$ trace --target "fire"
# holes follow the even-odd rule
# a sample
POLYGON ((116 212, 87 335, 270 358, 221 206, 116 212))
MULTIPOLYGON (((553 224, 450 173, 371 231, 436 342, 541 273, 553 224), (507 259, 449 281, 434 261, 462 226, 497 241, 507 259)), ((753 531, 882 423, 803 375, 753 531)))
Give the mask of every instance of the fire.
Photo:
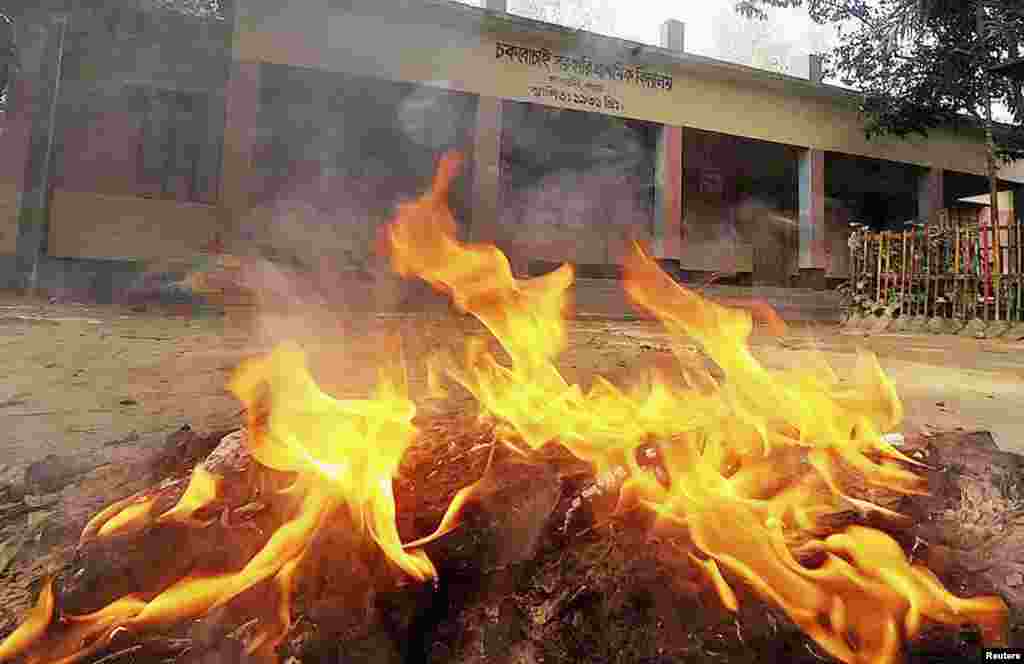
MULTIPOLYGON (((855 496, 859 487, 871 485, 912 494, 926 490, 910 460, 882 438, 900 424, 903 406, 874 357, 865 354, 845 384, 822 360, 791 371, 769 371, 753 356, 748 343, 754 322, 749 310, 718 305, 673 282, 638 245, 625 262, 625 285, 630 298, 680 339, 694 339, 725 374, 723 382, 681 363, 676 379, 658 370, 626 387, 599 378, 588 390, 567 381, 554 363, 566 344, 573 270, 567 265, 537 279, 515 279, 507 257, 494 246, 460 243, 446 197, 461 160, 450 153, 441 160, 431 191, 401 208, 383 238, 397 273, 429 282, 483 324, 504 349, 507 362, 490 353, 484 340, 469 339, 463 356, 430 359, 430 389, 443 394, 442 374, 472 392, 484 413, 506 425, 503 441, 529 456, 529 451, 556 440, 599 472, 626 469, 621 501, 653 511, 658 527, 688 538, 693 547, 678 563, 700 569, 725 606, 735 611, 740 600, 732 585, 740 581, 782 610, 829 654, 848 663, 886 664, 897 661, 904 642, 918 634, 924 621, 978 625, 989 642, 998 643, 1005 632, 1007 608, 999 598, 960 599, 949 593, 929 570, 910 562, 897 542, 884 532, 862 526, 829 529, 829 518, 853 509, 891 520, 901 516, 855 496), (640 468, 637 451, 656 443, 665 474, 657 479, 640 468)), ((49 584, 32 613, 0 646, 0 663, 21 656, 28 664, 72 663, 101 649, 117 633, 164 629, 222 608, 257 586, 269 588, 277 602, 261 611, 247 650, 270 659, 291 625, 291 595, 317 534, 326 528, 349 527, 357 540, 372 542, 398 573, 420 583, 434 579, 438 572, 419 547, 455 528, 475 485, 459 492, 433 536, 403 544, 398 535, 392 480, 417 431, 400 347, 393 347, 394 362, 382 368, 375 396, 364 400, 339 400, 319 389, 301 346, 285 343, 266 356, 244 362, 229 385, 249 414, 246 443, 257 464, 291 480, 271 495, 279 520, 251 557, 235 569, 195 570, 163 587, 121 597, 92 614, 68 615, 60 612, 49 584)), ((216 521, 215 508, 224 488, 217 476, 197 466, 181 499, 165 510, 154 497, 121 500, 101 512, 84 529, 81 541, 121 537, 161 523, 201 529, 216 521)))
POLYGON ((846 662, 888 663, 897 660, 903 641, 917 635, 923 618, 950 624, 976 623, 990 641, 1001 638, 1007 609, 998 597, 964 600, 952 596, 927 569, 910 564, 899 545, 883 532, 855 525, 820 539, 815 537, 824 518, 851 507, 899 516, 849 494, 843 480, 851 471, 869 484, 914 494, 925 490, 921 478, 907 468, 916 463, 884 441, 882 435, 897 428, 903 411, 893 386, 872 355, 862 355, 848 387, 822 362, 791 372, 768 371, 753 355, 748 344, 753 325, 750 311, 718 305, 675 283, 638 245, 625 262, 625 286, 631 300, 660 320, 675 337, 695 339, 726 374, 724 385, 705 374, 691 381, 702 388, 680 390, 655 373, 645 387, 626 392, 601 379, 588 391, 566 382, 552 362, 566 342, 564 312, 573 275, 569 265, 531 281, 513 279, 507 258, 495 247, 466 245, 455 239, 455 222, 444 200, 459 159, 449 154, 441 162, 432 192, 402 210, 388 231, 393 262, 398 273, 422 278, 450 295, 459 307, 478 318, 499 341, 512 363, 504 366, 480 345, 470 345, 462 365, 449 365, 449 374, 470 390, 487 412, 512 425, 517 439, 534 448, 556 439, 599 469, 615 462, 634 470, 625 490, 662 516, 666 527, 684 528, 698 551, 692 555, 728 607, 735 609, 737 598, 720 568, 726 568, 780 608, 831 655, 846 662), (635 452, 644 440, 658 439, 671 483, 668 489, 638 469, 635 452), (810 568, 798 562, 787 542, 798 538, 824 555, 824 562, 810 568))
MULTIPOLYGON (((248 361, 239 368, 230 386, 250 414, 247 443, 254 459, 266 468, 294 475, 294 482, 280 494, 284 505, 293 505, 282 523, 241 570, 189 576, 147 596, 125 596, 97 612, 81 616, 65 616, 68 624, 46 632, 54 613, 53 589, 47 586, 33 615, 0 646, 0 662, 23 654, 29 664, 57 662, 69 664, 96 651, 118 630, 140 631, 156 629, 201 616, 228 603, 257 584, 271 583, 278 594, 277 611, 267 614, 249 644, 249 652, 269 656, 290 627, 290 599, 297 570, 317 532, 344 510, 352 527, 366 534, 399 569, 419 582, 435 578, 435 568, 420 550, 407 550, 399 540, 391 482, 402 457, 416 432, 411 422, 416 409, 407 396, 404 366, 382 369, 376 399, 340 401, 321 391, 310 374, 303 349, 286 343, 267 356, 248 361)), ((84 528, 83 541, 139 531, 153 522, 175 522, 202 528, 210 523, 196 517, 220 495, 217 477, 198 466, 177 505, 155 516, 155 499, 126 499, 101 512, 84 528)))

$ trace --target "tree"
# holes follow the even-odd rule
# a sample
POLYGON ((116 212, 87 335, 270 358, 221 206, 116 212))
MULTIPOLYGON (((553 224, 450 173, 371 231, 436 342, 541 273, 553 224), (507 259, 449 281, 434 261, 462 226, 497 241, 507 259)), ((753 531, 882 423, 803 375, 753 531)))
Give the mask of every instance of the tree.
MULTIPOLYGON (((1018 87, 1008 80, 991 76, 987 70, 999 62, 1017 54, 1024 30, 1024 7, 1013 0, 885 0, 742 0, 735 5, 738 11, 747 17, 767 18, 767 8, 806 6, 814 21, 841 24, 840 45, 831 52, 830 72, 865 94, 864 108, 868 135, 925 133, 930 129, 951 123, 962 123, 966 115, 981 126, 985 125, 990 101, 1004 106, 1014 116, 1014 124, 1019 126, 1024 118, 1018 87)), ((1011 142, 1003 147, 1015 152, 1020 148, 1011 142)))
POLYGON ((615 12, 608 0, 512 0, 509 4, 509 11, 527 17, 576 29, 609 34, 615 29, 615 12))
POLYGON ((864 94, 862 106, 867 136, 925 134, 939 126, 971 126, 983 128, 986 135, 992 218, 998 219, 998 159, 1024 158, 1024 111, 1020 83, 991 74, 992 66, 1019 55, 1024 32, 1024 5, 1018 0, 738 0, 735 10, 748 17, 766 18, 768 7, 806 7, 815 22, 840 24, 839 44, 831 54, 830 71, 864 94), (1011 125, 997 128, 992 117, 994 104, 1003 106, 1013 118, 1011 125))

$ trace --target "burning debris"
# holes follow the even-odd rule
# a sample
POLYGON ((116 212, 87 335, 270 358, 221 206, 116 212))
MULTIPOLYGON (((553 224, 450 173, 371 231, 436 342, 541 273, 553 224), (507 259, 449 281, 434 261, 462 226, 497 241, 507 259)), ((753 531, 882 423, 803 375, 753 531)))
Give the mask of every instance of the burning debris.
MULTIPOLYGON (((820 362, 782 373, 762 367, 746 346, 753 324, 750 312, 715 304, 678 285, 638 247, 624 264, 626 290, 633 301, 678 336, 695 339, 725 375, 724 381, 683 368, 681 378, 657 371, 624 388, 600 379, 588 391, 567 382, 554 363, 567 342, 564 320, 574 271, 568 265, 536 279, 515 279, 506 256, 495 247, 460 243, 446 197, 460 159, 451 153, 441 160, 432 191, 400 209, 384 238, 397 273, 425 280, 482 323, 507 354, 507 363, 489 352, 486 340, 470 338, 463 356, 436 357, 432 365, 472 394, 482 411, 486 438, 454 458, 442 452, 424 458, 400 348, 393 347, 373 398, 338 400, 317 386, 301 346, 287 343, 240 366, 229 387, 245 406, 249 423, 189 474, 107 507, 85 527, 72 571, 45 585, 36 608, 0 646, 0 661, 65 664, 152 648, 156 636, 179 657, 201 657, 200 644, 228 644, 258 662, 303 655, 292 635, 311 629, 293 621, 296 602, 333 627, 316 638, 357 645, 369 643, 365 625, 386 612, 392 631, 448 638, 449 650, 430 659, 474 661, 515 640, 508 633, 492 643, 469 623, 497 623, 509 601, 482 590, 455 600, 452 577, 476 578, 534 560, 553 542, 587 551, 572 558, 583 582, 570 584, 563 570, 535 569, 537 580, 556 584, 529 600, 529 623, 515 629, 541 635, 560 616, 576 615, 630 570, 658 586, 657 603, 713 592, 722 607, 743 617, 734 627, 741 643, 751 606, 769 605, 771 620, 799 627, 816 657, 875 664, 899 661, 906 644, 932 625, 977 627, 987 644, 1005 643, 1008 606, 997 596, 963 599, 946 590, 934 572, 912 560, 890 532, 908 528, 897 501, 926 495, 925 465, 884 440, 903 416, 896 393, 874 358, 865 355, 847 383, 820 362), (405 469, 411 455, 449 479, 433 497, 430 473, 410 484, 405 469), (614 523, 629 533, 596 557, 588 533, 614 523), (415 621, 452 602, 468 608, 452 620, 415 621), (580 566, 585 561, 618 569, 601 582, 580 566)), ((562 633, 554 658, 584 659, 562 633)), ((538 662, 544 652, 501 653, 538 662)))

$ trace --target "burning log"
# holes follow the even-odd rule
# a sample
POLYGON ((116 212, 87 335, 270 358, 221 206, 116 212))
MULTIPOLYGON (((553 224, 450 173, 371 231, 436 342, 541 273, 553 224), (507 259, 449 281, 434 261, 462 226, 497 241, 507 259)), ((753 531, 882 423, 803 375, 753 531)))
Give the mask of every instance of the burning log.
POLYGON ((25 607, 39 592, 42 578, 51 576, 70 559, 83 528, 98 513, 115 501, 152 491, 165 480, 184 477, 196 463, 201 462, 228 432, 207 432, 194 430, 186 425, 168 436, 158 435, 131 436, 113 441, 94 451, 74 458, 49 457, 33 464, 9 469, 0 480, 0 569, 3 581, 0 587, 0 633, 10 631, 25 607))
POLYGON ((236 567, 253 556, 265 542, 256 519, 263 507, 259 502, 259 487, 254 477, 254 464, 245 446, 243 432, 236 432, 225 437, 198 467, 218 479, 220 487, 216 502, 202 507, 209 524, 198 529, 193 523, 160 518, 179 504, 189 485, 189 477, 172 477, 154 487, 116 503, 99 514, 86 525, 69 570, 58 576, 54 587, 58 603, 65 612, 77 615, 92 613, 121 597, 135 593, 162 590, 195 569, 236 567), (138 521, 127 521, 134 516, 140 517, 138 521))

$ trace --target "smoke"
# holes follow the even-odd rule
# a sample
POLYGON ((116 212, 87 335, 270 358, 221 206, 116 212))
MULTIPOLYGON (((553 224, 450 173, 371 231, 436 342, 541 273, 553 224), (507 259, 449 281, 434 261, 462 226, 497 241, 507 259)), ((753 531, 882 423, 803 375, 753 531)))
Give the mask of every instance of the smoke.
POLYGON ((654 164, 652 132, 646 127, 628 124, 622 120, 605 116, 522 105, 506 105, 502 173, 503 180, 501 226, 505 241, 536 258, 552 262, 568 261, 585 264, 616 264, 631 239, 649 240, 653 217, 654 164))
POLYGON ((449 148, 472 149, 465 143, 472 116, 465 97, 436 87, 361 81, 329 97, 328 112, 315 101, 325 96, 304 88, 305 97, 293 98, 290 78, 280 82, 286 97, 270 122, 272 139, 292 143, 257 156, 257 165, 272 163, 264 180, 261 199, 239 224, 228 250, 241 257, 233 269, 211 270, 217 274, 206 290, 235 290, 252 294, 258 311, 248 332, 256 345, 267 346, 290 339, 312 345, 340 344, 351 322, 378 312, 399 310, 410 297, 431 302, 428 289, 396 277, 375 245, 382 229, 391 219, 398 204, 423 192, 432 179, 436 155, 449 148))
MULTIPOLYGON (((197 257, 186 280, 171 285, 215 301, 238 300, 248 293, 257 310, 244 331, 250 344, 265 348, 283 340, 341 345, 351 322, 379 312, 432 308, 446 313, 448 303, 422 283, 400 280, 376 249, 376 239, 400 202, 414 198, 430 185, 437 156, 451 147, 462 150, 472 163, 476 98, 448 91, 449 81, 419 86, 341 77, 325 72, 271 68, 263 74, 258 145, 254 154, 253 205, 224 239, 224 254, 197 257)), ((653 194, 653 142, 647 128, 603 115, 508 103, 503 106, 502 193, 499 242, 524 256, 544 260, 597 264, 616 264, 631 238, 649 239, 653 194)), ((454 190, 452 203, 460 222, 470 218, 458 197, 465 193, 465 180, 454 190)))
POLYGON ((502 212, 502 227, 506 229, 506 240, 541 259, 554 262, 568 261, 591 264, 608 264, 617 263, 621 253, 631 239, 650 241, 649 229, 652 210, 642 202, 647 194, 647 185, 639 178, 617 166, 611 165, 582 170, 565 169, 544 175, 530 185, 518 190, 507 190, 502 212))
POLYGON ((777 204, 767 200, 755 197, 744 199, 736 208, 736 216, 738 224, 749 227, 767 226, 776 231, 785 232, 796 230, 797 221, 778 209, 777 204))
MULTIPOLYGON (((396 204, 423 191, 433 172, 433 158, 407 177, 395 176, 409 167, 409 148, 433 156, 452 146, 472 154, 465 140, 473 109, 456 95, 427 85, 413 90, 393 107, 392 133, 405 140, 406 151, 386 149, 403 143, 390 141, 372 156, 377 167, 362 169, 360 177, 352 177, 350 167, 295 183, 248 221, 260 247, 241 276, 244 288, 258 293, 264 310, 278 313, 261 315, 262 337, 269 340, 294 335, 293 326, 303 337, 312 333, 310 321, 323 321, 326 310, 361 316, 372 310, 402 310, 412 298, 419 305, 439 299, 419 284, 400 281, 373 249, 374 239, 391 217, 396 204)), ((607 117, 535 108, 517 116, 517 105, 506 105, 502 169, 503 181, 499 240, 505 247, 534 259, 595 264, 616 264, 632 239, 649 240, 653 193, 653 153, 643 131, 607 117)), ((328 331, 338 327, 327 319, 328 331)))
POLYGON ((468 125, 463 106, 455 102, 451 95, 442 90, 450 85, 448 81, 430 83, 419 88, 401 102, 397 111, 397 123, 399 127, 410 140, 417 144, 440 152, 458 146, 459 139, 468 125))

